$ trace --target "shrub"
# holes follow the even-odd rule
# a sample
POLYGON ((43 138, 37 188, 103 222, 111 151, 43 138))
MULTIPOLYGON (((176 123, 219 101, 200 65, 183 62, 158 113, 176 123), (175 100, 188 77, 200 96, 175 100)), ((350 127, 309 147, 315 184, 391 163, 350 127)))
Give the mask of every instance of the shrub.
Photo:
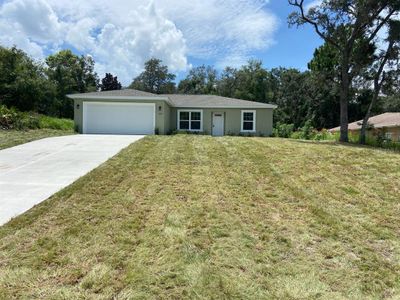
POLYGON ((313 139, 316 140, 335 140, 336 138, 335 134, 332 133, 325 129, 320 130, 322 131, 318 131, 314 133, 313 139))
POLYGON ((307 120, 304 125, 300 130, 301 135, 301 139, 309 140, 312 139, 314 131, 314 129, 312 125, 310 120, 307 120))
POLYGON ((295 139, 302 139, 302 133, 300 131, 297 131, 293 132, 290 136, 290 138, 295 139))
POLYGON ((19 113, 19 115, 20 117, 16 120, 14 128, 19 130, 30 129, 36 129, 40 128, 40 122, 37 116, 33 116, 28 114, 29 113, 19 113))
POLYGON ((12 129, 15 123, 18 118, 18 112, 14 109, 9 109, 5 106, 4 105, 0 105, 0 125, 2 129, 12 129))
POLYGON ((292 135, 294 127, 294 124, 288 124, 280 123, 278 122, 273 130, 273 134, 272 135, 276 137, 288 138, 292 135))
POLYGON ((74 122, 69 119, 61 119, 42 115, 34 113, 21 112, 13 108, 8 108, 2 104, 0 107, 0 127, 3 129, 15 129, 20 130, 37 129, 41 128, 42 129, 70 130, 73 130, 74 126, 74 122))
POLYGON ((39 128, 44 128, 60 130, 71 130, 74 128, 74 124, 73 120, 69 119, 65 119, 57 118, 41 115, 39 115, 38 118, 39 124, 39 128))

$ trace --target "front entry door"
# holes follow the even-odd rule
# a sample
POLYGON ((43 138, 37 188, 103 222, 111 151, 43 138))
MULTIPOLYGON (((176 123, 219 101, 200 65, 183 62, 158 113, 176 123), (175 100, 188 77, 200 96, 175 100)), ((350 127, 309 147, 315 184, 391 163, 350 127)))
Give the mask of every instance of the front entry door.
POLYGON ((213 113, 212 124, 212 135, 215 136, 223 136, 224 134, 224 114, 222 113, 215 112, 213 113))

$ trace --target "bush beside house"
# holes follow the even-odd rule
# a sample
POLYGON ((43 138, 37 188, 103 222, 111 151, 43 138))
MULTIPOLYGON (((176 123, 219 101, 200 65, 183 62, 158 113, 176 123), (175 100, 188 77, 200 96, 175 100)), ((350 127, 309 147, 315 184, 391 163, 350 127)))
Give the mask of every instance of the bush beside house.
MULTIPOLYGON (((331 132, 326 129, 318 130, 312 127, 310 122, 307 121, 304 126, 295 131, 293 124, 287 124, 277 123, 273 130, 273 136, 276 137, 286 138, 307 140, 324 141, 339 141, 339 132, 331 132)), ((400 142, 392 141, 385 137, 384 132, 376 136, 367 136, 366 145, 374 147, 378 147, 398 151, 400 151, 400 142)), ((358 144, 359 140, 359 132, 349 132, 349 143, 358 144)))
POLYGON ((73 130, 74 128, 73 120, 67 119, 61 119, 47 116, 32 112, 21 112, 13 108, 8 108, 4 105, 0 105, 0 129, 7 130, 12 129, 19 130, 42 129, 69 130, 73 130))

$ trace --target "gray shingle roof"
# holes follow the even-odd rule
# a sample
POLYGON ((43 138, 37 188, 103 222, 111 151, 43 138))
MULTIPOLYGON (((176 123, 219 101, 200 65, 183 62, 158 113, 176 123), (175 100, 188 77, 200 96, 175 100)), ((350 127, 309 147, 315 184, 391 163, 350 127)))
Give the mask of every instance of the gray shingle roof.
POLYGON ((174 94, 166 95, 166 94, 162 96, 168 96, 174 107, 192 107, 205 108, 209 107, 222 108, 230 108, 228 107, 237 108, 274 108, 277 106, 270 104, 264 103, 244 100, 213 95, 192 95, 174 94))
POLYGON ((138 97, 143 96, 147 97, 152 96, 158 96, 155 94, 151 93, 137 90, 133 89, 123 89, 119 90, 105 91, 96 92, 92 92, 68 95, 69 97, 74 98, 80 98, 80 97, 84 98, 90 96, 88 97, 93 97, 97 96, 106 97, 106 96, 113 97, 113 96, 118 97, 138 97))
POLYGON ((124 89, 120 90, 95 92, 68 95, 68 97, 75 99, 75 98, 82 99, 87 98, 94 99, 97 97, 106 98, 110 98, 110 100, 114 97, 133 97, 146 97, 149 101, 151 97, 158 98, 165 98, 169 104, 175 107, 200 108, 276 108, 276 105, 258 102, 218 96, 214 95, 195 95, 173 94, 165 94, 159 95, 155 94, 132 89, 124 89))
MULTIPOLYGON (((400 127, 400 112, 389 112, 378 115, 369 118, 368 123, 369 124, 373 126, 374 128, 395 127, 400 127)), ((351 130, 360 130, 362 125, 362 120, 358 120, 360 121, 353 122, 348 124, 348 129, 351 130)), ((334 132, 340 130, 340 126, 330 129, 328 130, 334 132)))

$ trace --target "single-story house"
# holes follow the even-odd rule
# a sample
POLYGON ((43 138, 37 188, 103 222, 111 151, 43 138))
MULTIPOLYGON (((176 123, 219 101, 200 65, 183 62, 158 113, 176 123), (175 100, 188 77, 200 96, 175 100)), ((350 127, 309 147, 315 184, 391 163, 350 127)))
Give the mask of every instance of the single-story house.
MULTIPOLYGON (((379 135, 388 140, 395 141, 400 141, 400 112, 389 112, 378 115, 369 118, 368 122, 367 131, 367 136, 377 137, 379 135)), ((349 124, 349 132, 357 132, 361 130, 362 120, 350 123, 349 124)), ((340 131, 340 127, 336 127, 328 130, 332 132, 336 132, 340 131)))
POLYGON ((166 134, 176 131, 195 132, 217 136, 242 134, 249 135, 259 135, 268 136, 272 134, 273 120, 273 111, 277 106, 270 104, 243 100, 212 95, 193 95, 171 94, 159 95, 131 89, 124 89, 112 91, 95 92, 67 95, 74 100, 74 120, 77 131, 81 133, 102 134, 166 134))

